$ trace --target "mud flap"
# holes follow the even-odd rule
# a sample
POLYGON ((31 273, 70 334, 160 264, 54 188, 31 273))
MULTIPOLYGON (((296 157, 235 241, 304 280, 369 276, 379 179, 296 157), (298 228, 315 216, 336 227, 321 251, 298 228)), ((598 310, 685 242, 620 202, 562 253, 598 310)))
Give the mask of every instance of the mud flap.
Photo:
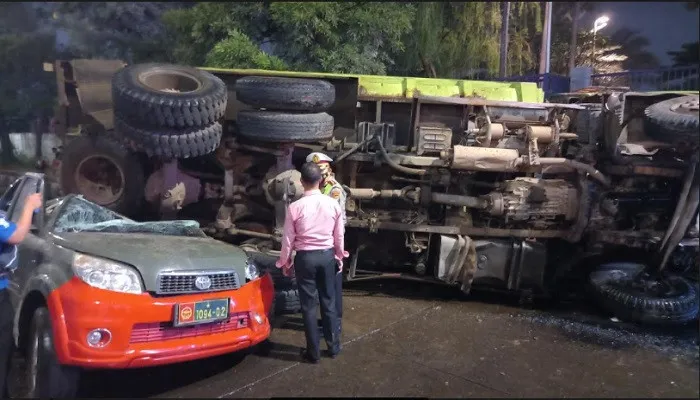
POLYGON ((440 241, 438 263, 436 273, 437 278, 449 284, 459 284, 462 291, 466 294, 470 293, 471 286, 477 267, 477 263, 476 250, 474 242, 470 237, 461 235, 455 236, 440 235, 440 241))

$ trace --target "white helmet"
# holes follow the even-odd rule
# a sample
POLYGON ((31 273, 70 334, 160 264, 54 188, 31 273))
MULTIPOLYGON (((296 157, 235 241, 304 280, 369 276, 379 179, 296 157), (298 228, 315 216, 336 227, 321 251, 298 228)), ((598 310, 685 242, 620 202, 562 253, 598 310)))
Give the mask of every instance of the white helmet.
POLYGON ((316 164, 325 163, 329 163, 333 161, 330 157, 323 153, 319 152, 313 152, 306 157, 306 162, 313 162, 316 164))

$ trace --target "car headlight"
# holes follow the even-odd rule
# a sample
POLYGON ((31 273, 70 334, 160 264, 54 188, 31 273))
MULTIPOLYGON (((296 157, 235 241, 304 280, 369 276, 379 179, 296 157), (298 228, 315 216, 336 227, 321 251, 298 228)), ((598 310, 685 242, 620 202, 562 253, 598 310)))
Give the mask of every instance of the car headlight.
POLYGON ((246 280, 248 281, 253 280, 259 277, 259 271, 256 265, 249 258, 246 263, 245 274, 246 272, 246 280))
POLYGON ((137 294, 141 294, 143 290, 140 278, 137 272, 132 268, 126 265, 116 262, 83 254, 77 253, 73 259, 73 269, 78 277, 86 283, 91 286, 102 289, 119 292, 137 294))

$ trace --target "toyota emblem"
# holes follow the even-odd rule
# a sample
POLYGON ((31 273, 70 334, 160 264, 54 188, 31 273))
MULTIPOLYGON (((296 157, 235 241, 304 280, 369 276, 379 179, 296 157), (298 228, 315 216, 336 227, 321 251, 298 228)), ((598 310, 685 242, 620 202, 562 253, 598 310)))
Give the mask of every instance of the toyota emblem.
POLYGON ((206 290, 210 288, 211 286, 211 281, 209 277, 207 276, 197 276, 195 280, 194 284, 197 289, 202 290, 206 290))

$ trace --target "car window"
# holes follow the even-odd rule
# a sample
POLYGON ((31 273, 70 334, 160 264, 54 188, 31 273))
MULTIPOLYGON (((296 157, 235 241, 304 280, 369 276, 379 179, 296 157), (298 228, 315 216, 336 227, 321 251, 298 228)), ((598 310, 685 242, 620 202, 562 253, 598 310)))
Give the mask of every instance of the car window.
POLYGON ((14 195, 19 188, 21 181, 21 177, 13 182, 5 193, 0 198, 0 211, 7 213, 9 212, 14 195))
POLYGON ((103 207, 88 201, 81 197, 72 197, 67 200, 65 205, 58 211, 53 228, 53 232, 89 232, 112 233, 144 233, 173 236, 206 237, 196 221, 181 220, 173 221, 141 222, 134 221, 103 207))

